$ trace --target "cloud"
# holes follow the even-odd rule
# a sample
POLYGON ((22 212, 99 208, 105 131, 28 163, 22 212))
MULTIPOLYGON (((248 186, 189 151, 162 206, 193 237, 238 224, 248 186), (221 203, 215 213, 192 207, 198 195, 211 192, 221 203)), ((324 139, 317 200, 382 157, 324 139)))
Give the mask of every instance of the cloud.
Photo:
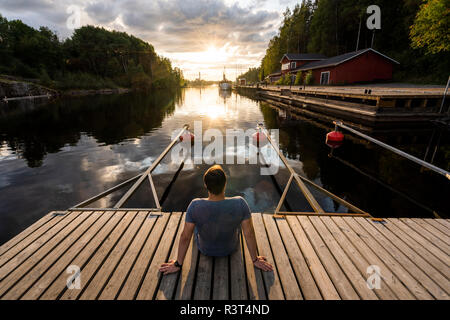
POLYGON ((201 65, 196 61, 183 60, 179 53, 189 53, 202 52, 211 47, 222 48, 230 55, 230 47, 234 48, 232 52, 233 56, 223 63, 229 63, 238 61, 249 66, 257 64, 274 32, 279 21, 281 10, 274 10, 272 1, 261 1, 203 0, 69 0, 0 0, 0 10, 7 17, 18 17, 34 26, 38 25, 48 25, 57 29, 62 36, 70 36, 71 31, 66 28, 65 23, 68 16, 66 10, 69 5, 77 5, 83 10, 82 25, 91 24, 130 33, 145 40, 154 45, 157 51, 173 59, 175 64, 181 65, 201 65), (269 9, 263 6, 270 5, 269 9))

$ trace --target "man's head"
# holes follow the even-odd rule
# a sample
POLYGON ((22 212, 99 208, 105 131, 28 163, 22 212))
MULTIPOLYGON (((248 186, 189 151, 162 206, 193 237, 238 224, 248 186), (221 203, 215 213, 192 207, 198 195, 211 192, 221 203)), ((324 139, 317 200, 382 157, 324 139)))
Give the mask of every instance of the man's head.
POLYGON ((226 179, 227 179, 224 171, 220 165, 215 165, 211 167, 204 173, 203 180, 204 182, 206 187, 210 193, 215 195, 219 195, 224 191, 226 183, 226 179))

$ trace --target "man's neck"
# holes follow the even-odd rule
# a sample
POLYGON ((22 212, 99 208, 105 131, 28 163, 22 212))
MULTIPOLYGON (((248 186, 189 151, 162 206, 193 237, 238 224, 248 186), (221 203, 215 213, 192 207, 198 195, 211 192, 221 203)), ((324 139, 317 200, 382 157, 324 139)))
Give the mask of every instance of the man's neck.
POLYGON ((208 200, 211 201, 220 201, 225 199, 225 195, 224 193, 217 195, 215 195, 211 193, 209 193, 208 196, 208 200))

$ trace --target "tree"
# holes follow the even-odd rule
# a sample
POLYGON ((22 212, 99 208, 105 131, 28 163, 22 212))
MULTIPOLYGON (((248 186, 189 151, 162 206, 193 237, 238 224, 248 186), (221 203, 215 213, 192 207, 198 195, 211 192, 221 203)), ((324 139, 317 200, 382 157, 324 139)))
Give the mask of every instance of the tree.
POLYGON ((310 85, 314 83, 313 82, 314 80, 312 71, 311 70, 307 72, 305 77, 305 81, 304 81, 306 85, 310 85))
POLYGON ((298 71, 296 75, 295 83, 293 84, 297 85, 301 85, 303 81, 301 80, 303 80, 302 77, 302 72, 300 71, 298 71))
POLYGON ((248 71, 238 76, 237 79, 246 79, 246 82, 249 83, 255 83, 259 81, 260 81, 260 76, 261 70, 258 66, 258 68, 249 68, 248 71))
POLYGON ((431 54, 450 51, 450 9, 448 0, 428 0, 422 4, 416 16, 414 23, 410 29, 411 46, 414 48, 425 48, 426 53, 431 54))

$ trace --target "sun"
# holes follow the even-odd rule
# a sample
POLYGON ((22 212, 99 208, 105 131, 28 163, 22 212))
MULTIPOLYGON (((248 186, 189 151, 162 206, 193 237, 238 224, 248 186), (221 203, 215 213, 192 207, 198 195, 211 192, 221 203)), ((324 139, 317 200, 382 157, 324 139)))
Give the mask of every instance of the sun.
POLYGON ((219 48, 218 48, 214 46, 209 46, 206 51, 200 52, 198 54, 197 61, 205 62, 207 63, 220 62, 224 62, 228 60, 229 55, 225 47, 219 48))

